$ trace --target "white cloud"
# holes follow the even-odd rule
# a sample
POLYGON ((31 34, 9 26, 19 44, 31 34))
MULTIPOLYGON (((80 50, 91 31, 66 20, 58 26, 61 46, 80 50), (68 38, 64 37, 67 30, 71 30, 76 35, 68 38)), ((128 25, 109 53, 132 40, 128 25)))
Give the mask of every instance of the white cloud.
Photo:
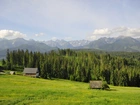
POLYGON ((86 39, 89 40, 96 40, 97 38, 97 36, 95 35, 89 35, 89 37, 88 35, 86 39))
POLYGON ((8 30, 0 30, 0 38, 14 39, 15 38, 22 38, 26 37, 26 34, 24 34, 18 31, 8 30))
MULTIPOLYGON (((105 26, 109 24, 108 22, 108 18, 104 18, 107 16, 103 16, 102 13, 98 12, 95 12, 98 10, 92 7, 95 7, 89 4, 93 4, 91 3, 83 1, 67 0, 42 0, 40 1, 36 0, 32 0, 27 2, 23 1, 19 1, 13 2, 15 1, 8 1, 1 6, 0 5, 0 10, 4 10, 3 11, 0 15, 1 18, 1 16, 5 19, 14 23, 22 25, 29 27, 37 27, 38 31, 39 29, 43 30, 47 30, 50 32, 58 33, 62 35, 61 36, 66 34, 70 36, 70 35, 75 37, 75 35, 79 37, 81 37, 81 30, 84 34, 84 30, 86 30, 86 27, 91 26, 89 27, 100 26, 105 26), (82 30, 80 28, 83 24, 85 28, 82 28, 82 30), (75 30, 76 28, 76 32, 75 30)), ((83 33, 82 36, 84 35, 83 33)))
POLYGON ((57 37, 52 37, 51 40, 55 40, 54 41, 58 39, 57 37))
POLYGON ((38 33, 40 34, 35 34, 36 37, 42 36, 46 34, 43 33, 38 33))
POLYGON ((128 30, 128 28, 126 27, 117 27, 111 30, 113 33, 118 32, 123 32, 128 30))
POLYGON ((140 37, 140 29, 132 28, 134 29, 128 28, 128 31, 127 32, 129 36, 138 37, 140 37))
POLYGON ((88 36, 87 39, 92 40, 99 39, 97 38, 104 37, 113 37, 124 36, 128 36, 136 38, 134 37, 140 37, 140 28, 136 28, 122 27, 115 27, 117 28, 110 29, 106 28, 100 29, 95 29, 93 32, 93 34, 88 36))
POLYGON ((64 40, 68 40, 66 41, 72 40, 72 37, 65 37, 64 40))
POLYGON ((116 35, 116 36, 120 35, 125 36, 138 37, 140 37, 140 28, 136 28, 122 27, 118 27, 111 30, 112 31, 111 35, 116 35))
MULTIPOLYGON (((102 2, 98 0, 80 0, 28 0, 14 0, 16 1, 10 0, 3 0, 0 4, 0 10, 2 10, 0 14, 1 20, 5 20, 6 21, 2 23, 9 22, 8 27, 12 26, 11 28, 13 27, 15 28, 20 26, 24 26, 24 30, 34 33, 33 31, 39 32, 40 30, 44 32, 47 31, 48 37, 52 37, 52 35, 57 35, 58 38, 63 37, 67 35, 77 39, 80 38, 84 39, 88 32, 92 32, 92 28, 96 29, 94 33, 91 38, 95 39, 93 38, 106 34, 110 33, 111 34, 113 30, 110 30, 109 28, 118 26, 122 26, 139 27, 140 20, 139 7, 135 8, 134 5, 131 5, 130 1, 125 3, 120 0, 109 0, 109 2, 108 2, 104 0, 102 2), (104 28, 109 27, 106 29, 99 29, 97 28, 102 28, 100 27, 104 28), (126 5, 122 7, 122 3, 126 5), (30 29, 31 26, 34 29, 30 29), (16 27, 13 26, 17 25, 16 27), (13 23, 15 24, 10 24, 13 23)), ((129 33, 134 34, 133 30, 129 33)), ((38 34, 35 36, 39 36, 38 34)), ((0 25, 2 28, 3 26, 0 25)))
POLYGON ((107 28, 103 28, 105 29, 98 29, 94 30, 93 34, 96 35, 106 35, 111 34, 111 31, 107 28))

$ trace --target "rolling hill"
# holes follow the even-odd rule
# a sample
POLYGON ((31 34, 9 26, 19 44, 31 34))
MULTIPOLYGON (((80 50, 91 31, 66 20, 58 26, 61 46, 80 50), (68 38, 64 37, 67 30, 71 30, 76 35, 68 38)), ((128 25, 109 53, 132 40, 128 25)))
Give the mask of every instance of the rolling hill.
POLYGON ((0 104, 3 105, 29 105, 78 105, 127 105, 139 105, 140 103, 139 96, 140 98, 140 88, 132 87, 126 87, 110 86, 110 91, 89 89, 89 83, 76 82, 67 80, 57 79, 49 80, 38 78, 34 78, 16 75, 4 75, 0 74, 0 85, 1 83, 0 90, 0 104))

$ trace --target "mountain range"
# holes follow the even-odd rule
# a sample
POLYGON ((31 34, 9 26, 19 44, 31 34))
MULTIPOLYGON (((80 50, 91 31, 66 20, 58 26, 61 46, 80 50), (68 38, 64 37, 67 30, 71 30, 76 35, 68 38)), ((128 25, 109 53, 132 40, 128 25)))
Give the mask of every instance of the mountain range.
POLYGON ((10 40, 4 39, 0 39, 0 59, 5 58, 7 50, 8 49, 11 51, 20 49, 25 50, 27 49, 29 51, 36 52, 38 51, 44 53, 42 52, 47 52, 52 50, 56 50, 59 48, 55 47, 51 47, 42 42, 37 41, 33 40, 26 40, 22 38, 19 38, 10 40))
POLYGON ((42 42, 49 46, 53 47, 57 47, 61 49, 73 48, 77 47, 81 47, 90 43, 90 41, 86 40, 80 40, 68 41, 62 40, 58 40, 52 41, 54 40, 48 40, 50 41, 46 41, 42 42))
POLYGON ((135 39, 131 37, 127 37, 121 36, 120 37, 114 38, 101 38, 95 41, 90 42, 89 44, 84 46, 84 48, 93 49, 97 49, 107 51, 119 51, 134 52, 140 52, 140 41, 139 39, 135 39))
POLYGON ((66 48, 75 49, 96 49, 106 51, 118 51, 135 52, 140 52, 140 38, 136 38, 120 36, 116 38, 108 38, 104 37, 97 40, 92 41, 84 40, 76 40, 72 41, 58 40, 40 41, 30 40, 26 40, 22 38, 12 39, 13 40, 4 39, 0 39, 0 58, 1 58, 5 57, 7 49, 11 50, 9 51, 20 49, 26 50, 27 49, 34 52, 34 51, 47 52, 52 50, 63 49, 68 49, 66 48))

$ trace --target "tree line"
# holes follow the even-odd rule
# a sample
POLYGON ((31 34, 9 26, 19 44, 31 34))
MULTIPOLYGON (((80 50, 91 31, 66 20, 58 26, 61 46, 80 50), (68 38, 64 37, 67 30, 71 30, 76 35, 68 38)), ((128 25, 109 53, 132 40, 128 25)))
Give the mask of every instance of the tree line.
POLYGON ((112 56, 109 54, 99 54, 92 52, 78 51, 78 52, 73 50, 67 49, 60 49, 57 51, 53 51, 53 50, 47 53, 34 52, 30 52, 27 50, 25 51, 20 49, 18 50, 11 51, 7 50, 7 55, 6 59, 3 59, 2 62, 3 66, 7 69, 9 69, 13 70, 17 67, 22 67, 20 68, 29 67, 36 67, 39 69, 41 77, 46 79, 50 78, 57 78, 73 80, 73 81, 88 82, 91 80, 103 80, 110 84, 117 86, 135 86, 140 87, 140 63, 139 59, 131 58, 126 58, 118 56, 112 56))

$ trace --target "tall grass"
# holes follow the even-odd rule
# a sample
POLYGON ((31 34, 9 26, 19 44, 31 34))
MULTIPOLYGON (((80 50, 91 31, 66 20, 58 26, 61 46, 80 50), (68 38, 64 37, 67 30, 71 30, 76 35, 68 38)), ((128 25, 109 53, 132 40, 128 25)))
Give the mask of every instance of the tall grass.
POLYGON ((88 105, 140 105, 140 88, 132 87, 120 87, 110 86, 111 90, 110 91, 102 90, 95 90, 89 89, 89 84, 87 83, 77 82, 66 80, 56 79, 58 80, 47 80, 38 78, 34 78, 22 76, 14 75, 0 75, 0 105, 30 105, 28 104, 35 105, 77 105, 81 104, 88 105))

